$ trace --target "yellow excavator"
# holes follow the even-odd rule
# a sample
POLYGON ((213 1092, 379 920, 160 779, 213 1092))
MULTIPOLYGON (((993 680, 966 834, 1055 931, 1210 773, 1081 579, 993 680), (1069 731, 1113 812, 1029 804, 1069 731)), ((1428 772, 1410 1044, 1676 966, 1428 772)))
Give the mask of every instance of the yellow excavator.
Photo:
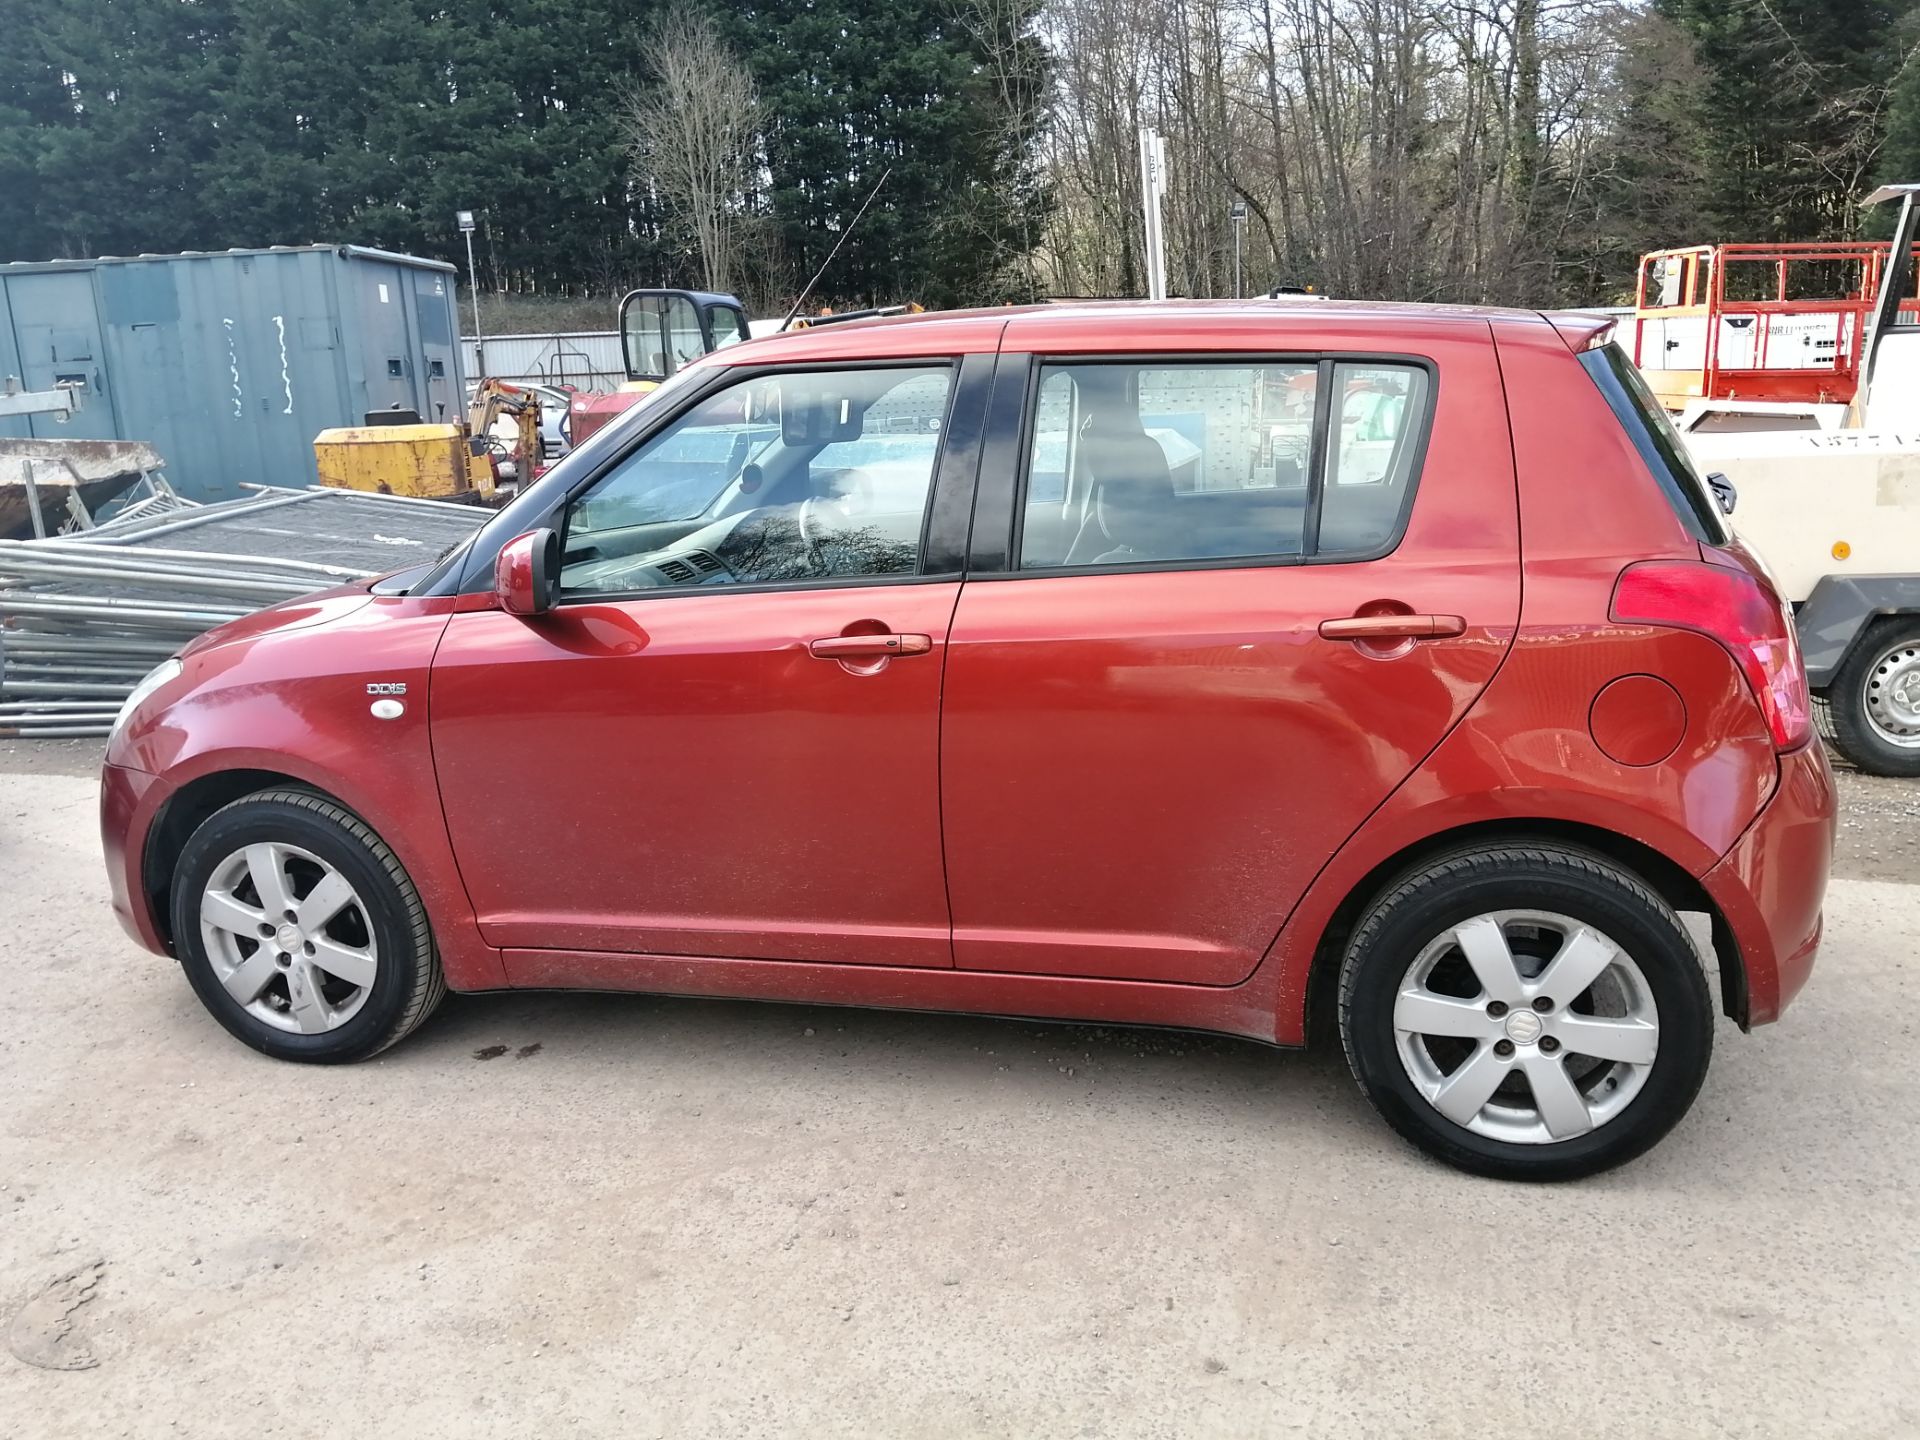
POLYGON ((328 486, 408 497, 493 503, 510 481, 513 489, 531 480, 540 457, 538 399, 531 391, 490 377, 477 384, 463 422, 424 423, 415 411, 397 409, 369 413, 362 425, 327 429, 314 442, 320 482, 328 486), (516 438, 511 443, 495 429, 504 416, 512 419, 516 438))

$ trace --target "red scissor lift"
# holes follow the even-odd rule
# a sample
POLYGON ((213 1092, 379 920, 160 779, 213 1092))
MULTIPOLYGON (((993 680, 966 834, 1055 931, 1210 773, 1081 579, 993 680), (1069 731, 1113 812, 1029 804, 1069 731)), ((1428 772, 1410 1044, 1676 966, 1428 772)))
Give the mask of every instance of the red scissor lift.
MULTIPOLYGON (((1696 245, 1654 252, 1642 256, 1637 280, 1633 358, 1664 405, 1677 412, 1698 399, 1850 404, 1857 390, 1863 340, 1890 246, 1868 242, 1803 243, 1696 245)), ((1920 290, 1911 289, 1900 305, 1903 319, 1920 319, 1920 290)))

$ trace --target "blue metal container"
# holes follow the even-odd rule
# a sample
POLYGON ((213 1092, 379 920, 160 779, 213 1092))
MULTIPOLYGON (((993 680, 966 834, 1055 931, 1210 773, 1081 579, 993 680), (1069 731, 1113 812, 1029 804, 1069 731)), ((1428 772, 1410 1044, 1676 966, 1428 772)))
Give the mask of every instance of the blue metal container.
POLYGON ((317 480, 312 440, 324 428, 362 423, 367 412, 399 407, 430 421, 458 421, 465 410, 452 265, 351 246, 310 246, 0 265, 0 380, 15 374, 29 391, 71 385, 81 390, 82 408, 63 425, 46 416, 0 419, 0 436, 141 440, 153 445, 166 462, 165 477, 182 495, 201 500, 232 498, 245 482, 300 486, 317 480))

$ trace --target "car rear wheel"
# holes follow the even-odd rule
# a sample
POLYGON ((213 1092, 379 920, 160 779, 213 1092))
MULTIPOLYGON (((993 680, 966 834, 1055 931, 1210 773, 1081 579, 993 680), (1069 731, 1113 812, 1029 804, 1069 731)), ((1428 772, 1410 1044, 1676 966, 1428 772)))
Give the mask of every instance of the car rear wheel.
POLYGON ((1827 696, 1834 743, 1843 755, 1863 771, 1881 776, 1920 777, 1920 616, 1893 616, 1878 621, 1863 635, 1835 674, 1827 696))
POLYGON ((398 1041, 424 1020, 446 992, 422 901, 391 850, 359 818, 323 797, 302 790, 261 792, 228 805, 207 819, 188 840, 175 873, 171 899, 173 931, 185 973, 210 1013, 241 1041, 277 1058, 327 1064, 365 1059, 398 1041))
POLYGON ((1553 1180, 1578 1178, 1623 1163, 1650 1148, 1687 1112, 1706 1074, 1713 1032, 1712 1000, 1692 944, 1672 909, 1638 880, 1598 855, 1571 849, 1525 846, 1446 855, 1401 878, 1371 906, 1354 933, 1340 977, 1341 1029, 1351 1068, 1364 1093, 1394 1129, 1430 1154, 1467 1171, 1499 1178, 1553 1180))

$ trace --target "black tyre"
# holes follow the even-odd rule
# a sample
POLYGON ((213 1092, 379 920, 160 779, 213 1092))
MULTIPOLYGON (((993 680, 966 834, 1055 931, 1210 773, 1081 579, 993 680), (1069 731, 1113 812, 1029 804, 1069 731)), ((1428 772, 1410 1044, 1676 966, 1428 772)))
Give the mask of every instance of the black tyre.
POLYGON ((1368 909, 1354 932, 1340 975, 1340 1024, 1349 1064, 1365 1095, 1395 1130, 1431 1155, 1469 1172, 1503 1179, 1566 1180, 1590 1175, 1637 1157, 1664 1136, 1689 1110, 1707 1071, 1714 1025, 1711 996, 1693 946, 1674 912, 1644 884, 1599 855, 1569 848, 1518 845, 1440 856, 1396 880, 1368 909))
POLYGON ((324 797, 300 790, 275 790, 249 796, 217 811, 194 832, 183 849, 172 881, 171 916, 182 967, 206 1008, 234 1037, 275 1058, 316 1063, 350 1062, 370 1057, 407 1035, 432 1012, 446 989, 421 898, 391 850, 357 817, 324 797))
POLYGON ((1875 622, 1859 637, 1826 691, 1833 742, 1843 755, 1865 773, 1885 776, 1920 777, 1920 616, 1889 616, 1875 622))

